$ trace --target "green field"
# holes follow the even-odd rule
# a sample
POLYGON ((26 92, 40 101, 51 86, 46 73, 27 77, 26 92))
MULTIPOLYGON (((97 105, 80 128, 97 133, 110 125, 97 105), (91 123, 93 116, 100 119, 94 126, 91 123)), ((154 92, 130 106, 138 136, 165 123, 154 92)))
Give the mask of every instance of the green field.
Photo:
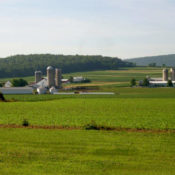
POLYGON ((81 127, 94 121, 99 125, 105 126, 127 128, 134 128, 167 129, 175 129, 175 112, 174 108, 175 104, 175 98, 135 98, 134 100, 131 98, 97 98, 69 98, 49 101, 35 102, 18 102, 4 103, 0 104, 0 124, 22 124, 23 119, 27 119, 31 125, 39 125, 52 126, 56 125, 63 126, 76 126, 81 127))
POLYGON ((0 174, 5 175, 50 175, 93 175, 152 175, 158 175, 156 174, 165 175, 174 174, 175 170, 175 135, 173 134, 136 133, 96 131, 73 131, 51 130, 14 129, 0 129, 0 174))
MULTIPOLYGON (((139 68, 114 71, 104 71, 86 72, 80 74, 93 80, 89 85, 99 85, 98 91, 104 91, 115 92, 115 95, 17 95, 4 95, 9 102, 0 102, 0 174, 5 175, 11 174, 22 175, 70 175, 74 174, 90 175, 94 174, 99 175, 168 175, 175 174, 175 113, 175 88, 136 88, 122 87, 124 84, 128 87, 130 78, 142 79, 147 75, 151 75, 155 77, 161 76, 161 69, 139 68), (83 127, 89 124, 94 124, 101 127, 114 129, 112 130, 87 130, 83 127), (25 118, 29 123, 29 127, 22 127, 22 123, 25 118)), ((79 73, 74 75, 80 75, 79 73)), ((69 75, 63 75, 68 77, 69 75)))

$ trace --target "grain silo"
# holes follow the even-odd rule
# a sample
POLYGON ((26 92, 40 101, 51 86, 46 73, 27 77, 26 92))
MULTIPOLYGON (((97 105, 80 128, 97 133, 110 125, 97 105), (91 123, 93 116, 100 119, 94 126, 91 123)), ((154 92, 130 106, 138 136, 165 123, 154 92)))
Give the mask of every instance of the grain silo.
POLYGON ((175 68, 171 68, 170 70, 171 80, 174 81, 175 81, 175 68))
POLYGON ((36 71, 35 74, 35 83, 37 83, 41 81, 42 79, 42 72, 40 71, 36 71))
POLYGON ((55 69, 55 84, 56 88, 60 89, 61 88, 61 84, 62 74, 61 69, 55 69))
POLYGON ((47 74, 48 82, 48 86, 49 88, 53 86, 55 86, 55 71, 53 67, 52 66, 48 66, 50 67, 47 67, 47 74))
POLYGON ((168 69, 163 69, 163 78, 162 76, 163 81, 168 81, 168 69))

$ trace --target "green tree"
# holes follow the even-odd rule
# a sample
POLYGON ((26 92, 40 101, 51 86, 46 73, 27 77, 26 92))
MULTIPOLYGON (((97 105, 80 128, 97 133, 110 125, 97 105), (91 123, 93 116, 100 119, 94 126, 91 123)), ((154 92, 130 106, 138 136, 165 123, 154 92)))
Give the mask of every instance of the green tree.
POLYGON ((26 80, 22 79, 13 79, 12 82, 13 87, 23 87, 29 84, 28 83, 26 80))
POLYGON ((69 78, 69 82, 73 83, 73 76, 70 76, 69 78))
POLYGON ((151 63, 147 66, 152 67, 156 67, 156 63, 151 63))
POLYGON ((167 87, 173 87, 173 84, 171 80, 168 80, 167 85, 167 87))
POLYGON ((131 87, 136 86, 136 79, 134 78, 132 78, 130 82, 130 85, 131 87))
POLYGON ((149 86, 149 80, 146 78, 144 78, 143 82, 143 86, 149 86))

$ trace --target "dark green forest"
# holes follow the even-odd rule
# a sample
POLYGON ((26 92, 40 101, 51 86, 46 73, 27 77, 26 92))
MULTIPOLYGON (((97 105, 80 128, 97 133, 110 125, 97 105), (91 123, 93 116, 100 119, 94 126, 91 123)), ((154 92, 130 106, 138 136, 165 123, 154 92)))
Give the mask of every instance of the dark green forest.
POLYGON ((164 66, 162 67, 169 66, 173 66, 174 68, 175 64, 175 54, 170 54, 172 55, 164 55, 156 56, 144 57, 129 59, 125 60, 133 63, 134 63, 138 66, 147 66, 151 65, 158 66, 164 66))
POLYGON ((41 70, 45 75, 46 73, 46 67, 50 65, 57 68, 61 68, 63 73, 80 72, 84 71, 103 70, 115 70, 122 67, 131 67, 134 65, 131 63, 122 61, 121 59, 111 57, 95 56, 70 55, 64 56, 66 55, 62 55, 40 54, 32 54, 30 55, 18 55, 0 59, 0 78, 13 77, 17 77, 32 76, 36 70, 41 70))

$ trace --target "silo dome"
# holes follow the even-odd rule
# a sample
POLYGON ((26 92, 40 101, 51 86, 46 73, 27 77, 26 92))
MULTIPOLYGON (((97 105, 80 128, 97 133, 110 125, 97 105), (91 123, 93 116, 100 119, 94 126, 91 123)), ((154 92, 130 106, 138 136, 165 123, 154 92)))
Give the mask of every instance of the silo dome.
POLYGON ((52 70, 55 69, 51 66, 48 66, 47 69, 48 70, 52 70))

